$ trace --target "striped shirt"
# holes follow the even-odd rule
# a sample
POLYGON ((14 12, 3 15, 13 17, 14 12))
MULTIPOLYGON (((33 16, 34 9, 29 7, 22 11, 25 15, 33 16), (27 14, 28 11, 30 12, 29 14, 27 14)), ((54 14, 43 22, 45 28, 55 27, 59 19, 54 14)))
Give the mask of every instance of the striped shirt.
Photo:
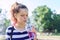
MULTIPOLYGON (((24 28, 26 29, 22 31, 18 30, 15 28, 11 26, 7 28, 6 33, 6 40, 10 40, 11 32, 12 29, 13 31, 12 36, 12 40, 33 40, 33 36, 29 37, 29 34, 27 28, 24 28)), ((31 33, 30 32, 30 34, 31 34, 31 33)))

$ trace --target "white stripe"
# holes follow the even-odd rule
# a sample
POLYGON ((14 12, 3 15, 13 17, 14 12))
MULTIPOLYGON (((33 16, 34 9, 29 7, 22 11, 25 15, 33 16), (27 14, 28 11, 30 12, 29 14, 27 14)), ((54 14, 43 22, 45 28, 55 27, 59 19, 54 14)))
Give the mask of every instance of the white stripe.
POLYGON ((6 30, 7 33, 11 33, 11 30, 6 30))
POLYGON ((21 30, 19 30, 15 30, 12 32, 23 32, 27 30, 19 31, 21 30))
POLYGON ((12 38, 22 38, 28 36, 28 34, 23 34, 25 35, 13 35, 12 38))
POLYGON ((27 40, 32 40, 30 38, 28 39, 24 39, 27 40))
POLYGON ((15 32, 18 32, 16 31, 21 32, 28 31, 26 29, 22 30, 18 30, 18 29, 14 27, 15 29, 14 33, 15 32))
MULTIPOLYGON (((7 30, 6 32, 11 33, 11 30, 7 30)), ((18 30, 14 30, 13 32, 20 32, 18 30)))
POLYGON ((5 38, 10 38, 10 36, 9 35, 5 35, 5 38))
MULTIPOLYGON (((25 32, 23 31, 15 30, 12 32, 25 32)), ((6 32, 11 33, 11 30, 6 30, 6 32)))

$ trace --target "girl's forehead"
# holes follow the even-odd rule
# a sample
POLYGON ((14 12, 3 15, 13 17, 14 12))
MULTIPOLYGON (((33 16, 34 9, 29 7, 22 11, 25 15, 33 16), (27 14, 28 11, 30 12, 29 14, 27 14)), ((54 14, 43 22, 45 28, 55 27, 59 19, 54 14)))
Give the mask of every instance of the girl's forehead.
POLYGON ((28 10, 26 9, 21 9, 20 8, 19 13, 26 14, 28 13, 28 10))
POLYGON ((27 9, 21 9, 19 11, 29 12, 28 11, 27 9))

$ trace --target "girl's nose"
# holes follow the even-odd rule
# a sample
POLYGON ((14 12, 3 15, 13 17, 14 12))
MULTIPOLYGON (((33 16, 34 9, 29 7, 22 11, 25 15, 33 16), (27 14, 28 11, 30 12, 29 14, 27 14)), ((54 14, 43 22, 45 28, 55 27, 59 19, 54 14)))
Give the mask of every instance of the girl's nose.
POLYGON ((24 16, 24 19, 27 19, 27 16, 24 16))

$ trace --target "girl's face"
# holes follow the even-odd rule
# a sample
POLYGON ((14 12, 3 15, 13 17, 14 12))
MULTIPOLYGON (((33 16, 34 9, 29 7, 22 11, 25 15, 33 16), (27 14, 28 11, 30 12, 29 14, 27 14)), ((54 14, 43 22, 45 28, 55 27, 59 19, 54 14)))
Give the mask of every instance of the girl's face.
POLYGON ((17 23, 23 23, 23 24, 27 22, 28 16, 28 10, 26 9, 20 9, 20 11, 19 12, 14 14, 16 19, 17 19, 17 23))

